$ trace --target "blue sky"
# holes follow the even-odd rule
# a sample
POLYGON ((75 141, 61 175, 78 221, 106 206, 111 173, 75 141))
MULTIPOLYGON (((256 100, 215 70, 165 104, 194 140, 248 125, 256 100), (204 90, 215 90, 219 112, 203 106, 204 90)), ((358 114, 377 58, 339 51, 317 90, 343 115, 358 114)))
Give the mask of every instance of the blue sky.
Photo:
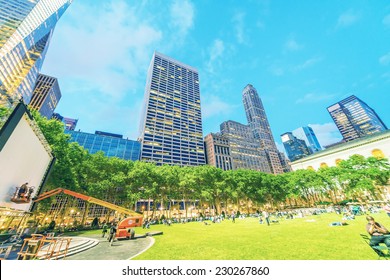
POLYGON ((98 1, 92 0, 75 0, 57 24, 42 72, 58 78, 63 97, 55 111, 65 116, 79 119, 78 129, 89 133, 99 130, 122 134, 131 139, 137 139, 147 71, 154 50, 156 50, 194 67, 199 70, 204 135, 219 131, 219 124, 229 119, 246 123, 241 94, 243 88, 249 83, 256 87, 264 105, 276 141, 280 147, 282 133, 310 124, 319 138, 320 144, 326 145, 342 139, 326 109, 330 105, 352 94, 356 95, 377 111, 386 125, 390 125, 390 1, 308 1, 280 1, 186 0, 178 1, 156 0, 133 1, 117 0, 98 1))

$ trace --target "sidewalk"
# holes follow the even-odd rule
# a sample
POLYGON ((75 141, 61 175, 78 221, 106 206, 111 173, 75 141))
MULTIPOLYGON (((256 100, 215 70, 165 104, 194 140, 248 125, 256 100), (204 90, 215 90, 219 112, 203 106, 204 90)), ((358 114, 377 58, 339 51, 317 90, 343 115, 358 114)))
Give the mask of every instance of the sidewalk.
POLYGON ((154 243, 154 237, 139 238, 130 240, 122 240, 113 242, 111 247, 107 239, 100 236, 89 236, 99 240, 99 244, 94 247, 87 250, 65 258, 65 260, 125 260, 130 259, 143 252, 150 248, 154 243))
MULTIPOLYGON (((67 255, 64 260, 128 260, 140 254, 150 248, 154 243, 154 238, 142 236, 131 240, 116 240, 110 247, 110 244, 106 238, 102 238, 100 234, 98 235, 92 235, 87 238, 79 237, 79 236, 70 238, 73 238, 69 247, 69 252, 73 251, 70 248, 75 248, 76 253, 72 255, 67 255), (94 239, 95 245, 91 248, 83 245, 90 242, 94 239)), ((17 253, 20 251, 20 247, 16 247, 10 254, 6 260, 17 260, 18 257, 17 253)))

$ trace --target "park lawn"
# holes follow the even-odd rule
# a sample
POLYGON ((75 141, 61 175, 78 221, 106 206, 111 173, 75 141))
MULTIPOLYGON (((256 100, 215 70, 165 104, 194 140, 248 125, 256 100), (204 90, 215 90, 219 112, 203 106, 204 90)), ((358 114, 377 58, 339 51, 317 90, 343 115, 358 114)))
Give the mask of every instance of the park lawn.
MULTIPOLYGON (((143 233, 149 231, 163 231, 163 235, 155 236, 155 244, 147 251, 135 258, 137 260, 374 260, 378 258, 371 248, 363 241, 359 234, 365 232, 366 221, 364 216, 357 216, 355 220, 347 221, 348 225, 332 227, 328 225, 332 222, 341 221, 341 216, 331 213, 290 220, 282 220, 278 223, 269 225, 259 223, 256 218, 236 219, 236 223, 226 220, 219 224, 205 225, 199 222, 193 222, 185 224, 173 224, 172 226, 152 225, 150 229, 137 228, 136 233, 143 233)), ((379 222, 390 228, 390 219, 383 213, 371 215, 379 222)))

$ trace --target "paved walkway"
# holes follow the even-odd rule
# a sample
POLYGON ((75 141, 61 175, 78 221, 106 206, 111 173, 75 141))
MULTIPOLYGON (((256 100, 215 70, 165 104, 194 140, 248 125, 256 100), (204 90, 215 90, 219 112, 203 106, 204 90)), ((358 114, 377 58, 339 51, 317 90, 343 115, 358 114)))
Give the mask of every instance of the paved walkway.
POLYGON ((102 238, 99 234, 99 236, 89 236, 87 237, 98 239, 100 243, 94 247, 82 252, 66 257, 65 260, 125 260, 130 259, 136 256, 145 251, 149 248, 154 244, 154 237, 139 238, 130 240, 122 240, 113 242, 112 247, 106 238, 102 238))
MULTIPOLYGON (((91 235, 87 237, 90 238, 96 239, 100 242, 97 245, 84 251, 77 253, 73 255, 66 256, 65 261, 68 260, 125 260, 133 258, 138 255, 150 248, 154 243, 154 238, 150 237, 138 238, 130 240, 122 240, 113 242, 112 247, 106 238, 102 238, 100 234, 98 235, 91 235)), ((16 260, 18 256, 17 254, 20 250, 19 246, 12 251, 7 260, 16 260)), ((75 237, 71 246, 77 246, 76 243, 81 242, 82 237, 75 237)))

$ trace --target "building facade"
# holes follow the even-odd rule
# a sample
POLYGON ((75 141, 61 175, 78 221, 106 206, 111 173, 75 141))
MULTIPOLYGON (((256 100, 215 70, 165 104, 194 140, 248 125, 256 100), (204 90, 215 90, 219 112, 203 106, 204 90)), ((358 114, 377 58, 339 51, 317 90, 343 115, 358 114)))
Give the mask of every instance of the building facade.
POLYGON ((65 125, 65 129, 73 131, 75 130, 78 122, 78 119, 69 118, 67 117, 63 117, 62 121, 65 125))
POLYGON ((304 140, 307 146, 311 151, 311 153, 314 153, 322 150, 322 148, 312 128, 308 126, 304 126, 306 127, 301 127, 292 131, 292 134, 299 139, 304 140))
POLYGON ((61 97, 61 93, 58 82, 56 78, 41 74, 39 74, 35 86, 33 93, 32 98, 29 105, 30 107, 39 111, 41 115, 49 119, 51 118, 58 103, 61 97))
POLYGON ((251 128, 247 125, 242 124, 234 121, 228 120, 230 121, 223 122, 220 126, 221 135, 228 139, 231 151, 231 155, 233 160, 233 164, 232 166, 234 170, 239 169, 249 169, 256 170, 268 173, 273 173, 268 163, 267 156, 264 150, 261 149, 259 141, 253 136, 251 128))
POLYGON ((285 150, 290 161, 294 161, 312 154, 311 150, 307 146, 305 141, 297 138, 290 132, 288 132, 281 135, 282 142, 284 146, 285 150))
POLYGON ((327 167, 336 166, 339 161, 348 159, 351 156, 356 154, 366 157, 371 157, 371 156, 390 159, 390 130, 382 132, 337 145, 293 162, 291 166, 294 171, 300 169, 310 169, 317 170, 321 167, 327 167))
POLYGON ((347 142, 362 137, 370 135, 387 130, 387 128, 375 111, 364 102, 355 96, 354 95, 342 100, 339 102, 328 107, 327 109, 332 118, 339 130, 345 142, 347 142))
POLYGON ((22 98, 25 103, 29 104, 31 99, 35 83, 43 63, 55 25, 72 1, 73 0, 0 0, 0 105, 11 106, 17 100, 22 98))
POLYGON ((81 146, 82 146, 86 149, 92 154, 96 153, 100 151, 104 152, 105 156, 110 157, 117 157, 122 159, 135 161, 139 159, 140 155, 141 145, 138 141, 123 139, 122 135, 115 134, 98 131, 94 134, 77 131, 69 130, 64 131, 71 136, 70 142, 77 142, 81 146))
POLYGON ((264 107, 256 89, 252 85, 248 84, 243 90, 242 97, 248 123, 249 126, 255 139, 259 141, 261 147, 267 155, 268 161, 272 171, 275 174, 283 173, 283 168, 279 156, 279 152, 276 146, 265 111, 264 107))
POLYGON ((140 127, 140 140, 142 144, 141 155, 141 160, 155 163, 158 165, 166 164, 184 166, 196 166, 205 164, 205 156, 203 140, 199 79, 198 71, 194 68, 155 51, 150 65, 145 90, 145 97, 143 110, 140 127))
POLYGON ((219 133, 211 133, 205 136, 205 148, 206 154, 207 164, 220 168, 224 170, 233 170, 233 159, 231 155, 231 150, 229 140, 227 137, 219 133))

